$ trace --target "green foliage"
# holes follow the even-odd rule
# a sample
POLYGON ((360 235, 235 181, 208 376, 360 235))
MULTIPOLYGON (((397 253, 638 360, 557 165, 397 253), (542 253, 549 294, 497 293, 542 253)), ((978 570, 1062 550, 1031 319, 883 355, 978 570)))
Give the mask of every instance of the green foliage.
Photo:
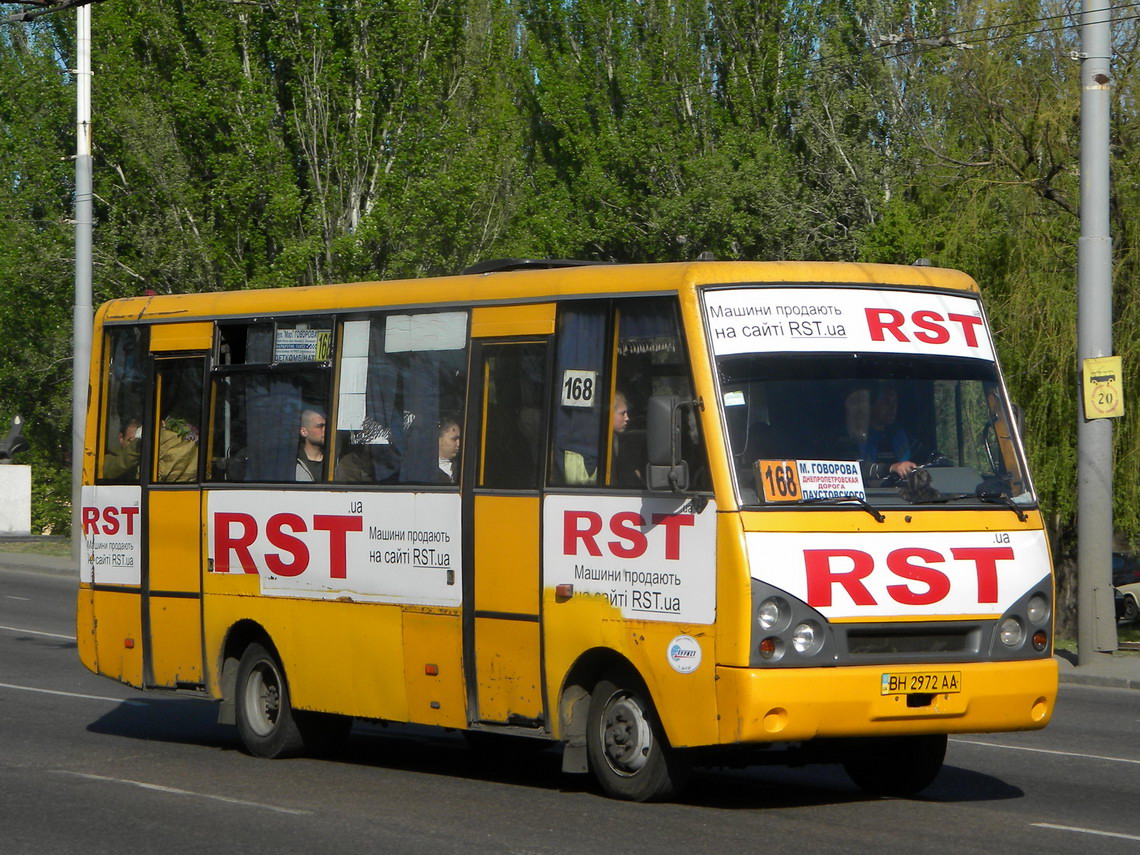
MULTIPOLYGON (((914 4, 869 0, 778 3, 761 0, 299 0, 246 4, 188 0, 110 1, 94 7, 95 300, 141 293, 225 290, 454 272, 477 259, 511 255, 650 261, 694 258, 839 259, 909 263, 920 257, 969 271, 981 284, 1013 397, 1023 406, 1036 485, 1059 533, 1070 532, 1075 512, 1075 256, 1079 175, 1077 38, 1056 0, 914 4), (937 36, 958 32, 972 50, 938 46, 937 36), (904 37, 893 47, 878 40, 891 32, 904 37)), ((73 113, 71 16, 53 15, 0 31, 0 329, 9 358, 0 364, 0 416, 18 410, 27 418, 44 501, 65 496, 69 410, 73 113)), ((1113 138, 1116 338, 1128 377, 1137 374, 1140 253, 1132 214, 1140 208, 1136 23, 1126 16, 1116 26, 1113 138)), ((1133 406, 1116 426, 1116 520, 1128 538, 1140 537, 1140 416, 1133 406)))

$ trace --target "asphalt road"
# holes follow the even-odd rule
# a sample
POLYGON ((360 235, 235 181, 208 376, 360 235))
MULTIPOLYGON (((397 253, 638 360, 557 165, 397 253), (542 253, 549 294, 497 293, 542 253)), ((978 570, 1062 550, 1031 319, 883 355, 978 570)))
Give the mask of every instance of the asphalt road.
POLYGON ((91 675, 77 662, 74 638, 74 581, 64 576, 12 569, 10 558, 0 568, 0 853, 8 854, 241 851, 245 853, 473 853, 650 852, 731 853, 930 852, 1135 853, 1140 850, 1140 691, 1064 685, 1053 724, 1045 732, 954 737, 940 778, 919 799, 868 799, 834 766, 699 771, 681 803, 638 806, 598 796, 586 778, 561 775, 557 750, 473 749, 460 736, 421 729, 358 724, 345 751, 332 760, 263 761, 241 753, 235 730, 215 724, 215 706, 193 697, 147 695, 91 675))

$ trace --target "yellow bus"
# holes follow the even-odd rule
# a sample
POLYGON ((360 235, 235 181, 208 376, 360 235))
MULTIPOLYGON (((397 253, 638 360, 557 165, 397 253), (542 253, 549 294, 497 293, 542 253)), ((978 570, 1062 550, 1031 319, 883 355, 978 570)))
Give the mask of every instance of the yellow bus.
POLYGON ((483 263, 458 276, 271 290, 125 298, 101 306, 96 317, 82 502, 84 554, 78 598, 79 655, 90 670, 142 689, 194 692, 219 701, 219 721, 235 725, 251 755, 273 757, 326 749, 347 735, 355 717, 559 742, 566 773, 591 773, 606 794, 639 801, 674 797, 694 763, 839 762, 864 790, 907 795, 928 786, 942 766, 948 734, 1041 729, 1052 715, 1058 678, 1052 652, 1054 586, 1047 540, 976 283, 963 273, 935 268, 842 263, 728 262, 622 265, 520 259, 483 263))

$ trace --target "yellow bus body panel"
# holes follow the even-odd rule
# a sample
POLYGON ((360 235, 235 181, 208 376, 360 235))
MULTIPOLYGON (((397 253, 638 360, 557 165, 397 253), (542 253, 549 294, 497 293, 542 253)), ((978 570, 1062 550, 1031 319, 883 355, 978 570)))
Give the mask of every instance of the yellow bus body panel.
POLYGON ((1029 730, 1044 728, 1051 718, 1056 694, 1057 664, 1052 658, 1018 662, 887 666, 850 666, 813 669, 757 669, 718 667, 716 689, 720 714, 719 741, 723 744, 807 740, 812 738, 1029 730), (961 693, 936 695, 929 706, 909 708, 905 696, 879 694, 883 672, 916 672, 926 670, 961 671, 962 689, 961 693))
MULTIPOLYGON (((90 595, 92 614, 87 615, 93 641, 92 660, 83 660, 92 671, 132 686, 141 687, 143 683, 143 640, 141 630, 141 599, 139 593, 114 591, 96 591, 84 588, 90 595)), ((84 620, 82 607, 79 620, 84 620)))
POLYGON ((153 596, 149 598, 150 638, 150 653, 155 685, 173 687, 180 683, 191 684, 200 683, 202 679, 201 606, 199 599, 153 596))
POLYGON ((206 650, 213 659, 210 663, 210 686, 220 686, 220 652, 230 628, 242 621, 250 621, 261 627, 275 646, 288 676, 292 702, 297 708, 398 721, 409 721, 402 641, 402 609, 399 605, 298 599, 277 597, 208 595, 205 605, 206 650))
POLYGON ((537 719, 543 711, 540 659, 540 624, 536 621, 507 620, 475 617, 475 659, 478 664, 479 716, 480 720, 507 723, 513 714, 530 719, 537 719))
POLYGON ((428 613, 405 609, 403 615, 403 656, 409 721, 454 728, 464 728, 468 724, 462 652, 462 623, 459 613, 428 613))

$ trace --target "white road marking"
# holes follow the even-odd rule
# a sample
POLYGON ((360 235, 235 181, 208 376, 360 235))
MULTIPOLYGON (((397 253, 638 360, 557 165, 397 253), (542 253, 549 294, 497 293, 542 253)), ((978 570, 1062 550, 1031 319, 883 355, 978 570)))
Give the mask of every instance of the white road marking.
POLYGON ((30 601, 30 598, 17 596, 13 595, 6 595, 6 598, 9 599, 21 601, 30 601))
POLYGON ((76 698, 97 700, 136 705, 145 704, 141 699, 128 699, 94 695, 31 687, 5 683, 0 683, 0 689, 9 689, 76 698))
POLYGON ((65 770, 55 770, 57 774, 69 775, 95 781, 125 784, 148 790, 177 795, 188 796, 218 801, 230 804, 252 807, 293 815, 311 815, 312 811, 288 808, 257 802, 239 799, 212 794, 185 790, 172 787, 131 780, 65 770))
POLYGON ((1105 837, 1117 838, 1129 840, 1140 841, 1140 835, 1112 832, 1082 827, 1076 827, 1060 825, 1048 823, 1031 823, 1032 827, 1074 832, 1088 834, 1105 837))
POLYGON ((5 630, 17 633, 35 635, 75 641, 77 640, 75 636, 38 631, 27 629, 8 626, 4 625, 0 625, 0 630, 5 630))
POLYGON ((1022 746, 1009 745, 958 738, 955 738, 951 741, 967 744, 1013 750, 1061 756, 1104 761, 1127 764, 1140 765, 1140 760, 1117 757, 1045 749, 1022 746))

